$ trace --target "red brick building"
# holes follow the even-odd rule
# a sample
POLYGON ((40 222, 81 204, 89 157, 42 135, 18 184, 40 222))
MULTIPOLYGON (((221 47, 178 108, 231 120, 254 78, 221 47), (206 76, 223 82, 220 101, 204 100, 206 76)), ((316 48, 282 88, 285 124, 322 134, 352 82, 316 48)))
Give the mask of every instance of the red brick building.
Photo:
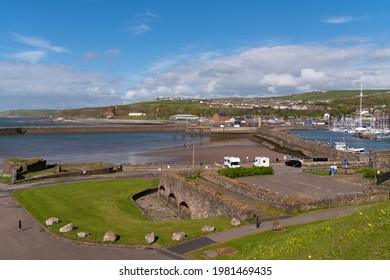
POLYGON ((211 121, 216 122, 224 122, 229 121, 230 118, 227 113, 223 112, 219 112, 219 113, 214 114, 211 119, 211 121))

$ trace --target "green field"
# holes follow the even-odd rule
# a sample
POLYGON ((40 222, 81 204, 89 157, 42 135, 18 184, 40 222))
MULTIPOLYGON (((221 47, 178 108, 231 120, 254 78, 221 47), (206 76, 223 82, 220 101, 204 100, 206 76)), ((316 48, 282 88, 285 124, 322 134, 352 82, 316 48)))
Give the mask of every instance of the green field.
POLYGON ((226 254, 220 254, 219 259, 232 259, 249 260, 254 259, 277 260, 308 260, 306 259, 354 260, 376 259, 390 260, 390 201, 385 202, 378 203, 367 208, 348 215, 325 221, 303 225, 287 227, 284 232, 279 232, 269 231, 219 244, 196 252, 191 255, 193 259, 206 259, 203 252, 213 249, 222 252, 229 252, 226 254))
POLYGON ((213 224, 217 230, 223 230, 230 227, 230 220, 226 218, 218 218, 202 220, 158 221, 150 221, 146 219, 130 198, 134 194, 146 189, 157 187, 159 180, 147 180, 146 179, 122 179, 82 182, 22 190, 15 192, 15 196, 26 210, 29 211, 43 226, 47 218, 56 217, 62 222, 56 225, 48 227, 52 232, 71 239, 77 239, 77 232, 84 231, 92 233, 84 240, 88 242, 101 242, 106 231, 113 230, 119 237, 116 243, 123 244, 134 244, 147 245, 144 235, 154 232, 158 238, 155 244, 162 247, 174 244, 178 241, 171 241, 173 232, 184 231, 190 239, 202 236, 201 228, 206 224, 213 224), (73 223, 76 229, 69 233, 59 233, 59 228, 69 223, 73 223))
MULTIPOLYGON (((310 92, 298 94, 290 96, 280 97, 280 99, 287 99, 296 100, 311 101, 326 100, 346 98, 353 97, 359 97, 360 95, 360 89, 358 90, 338 90, 320 91, 310 92)), ((362 94, 366 97, 370 95, 383 94, 388 94, 390 90, 386 89, 382 89, 378 90, 364 90, 362 94)))

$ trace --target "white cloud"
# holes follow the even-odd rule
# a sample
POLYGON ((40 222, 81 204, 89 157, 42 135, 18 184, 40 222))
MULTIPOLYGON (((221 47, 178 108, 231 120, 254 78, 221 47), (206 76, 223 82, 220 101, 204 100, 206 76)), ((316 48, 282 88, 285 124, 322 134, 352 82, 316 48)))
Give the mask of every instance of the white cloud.
POLYGON ((151 28, 151 27, 144 23, 140 23, 142 24, 138 24, 132 27, 132 31, 134 35, 138 35, 146 32, 150 30, 151 28))
POLYGON ((120 82, 104 76, 98 73, 88 72, 84 72, 73 68, 58 64, 34 64, 18 62, 0 62, 0 110, 12 108, 31 108, 35 107, 42 108, 70 108, 90 106, 105 105, 112 103, 118 104, 120 100, 116 92, 120 82))
POLYGON ((271 73, 273 74, 268 74, 263 77, 260 81, 259 85, 266 85, 274 87, 294 87, 298 85, 298 78, 290 74, 281 74, 271 73))
POLYGON ((331 24, 341 24, 348 23, 353 21, 364 20, 370 19, 370 16, 368 15, 365 15, 361 16, 355 16, 357 17, 349 16, 345 16, 331 17, 323 20, 323 22, 331 24))
POLYGON ((140 17, 144 18, 145 19, 149 18, 154 19, 160 18, 159 17, 159 16, 153 13, 148 10, 147 11, 141 14, 140 13, 140 17))
POLYGON ((21 52, 10 55, 9 57, 15 59, 15 60, 24 61, 31 63, 35 63, 42 59, 42 58, 46 57, 47 53, 46 51, 28 51, 24 52, 21 52))
POLYGON ((90 51, 89 51, 85 53, 84 56, 83 55, 85 61, 88 61, 99 56, 99 53, 90 51))
POLYGON ((134 22, 131 26, 130 28, 126 28, 125 30, 127 31, 131 31, 133 35, 139 35, 149 31, 152 29, 151 26, 155 20, 159 19, 159 16, 155 14, 148 10, 146 12, 138 14, 134 20, 134 22))
POLYGON ((378 48, 371 45, 364 45, 335 47, 316 45, 287 45, 283 46, 266 47, 249 49, 235 55, 227 56, 205 61, 180 63, 166 63, 169 67, 169 71, 164 72, 164 67, 160 67, 162 71, 152 78, 146 79, 128 91, 132 93, 121 96, 125 100, 160 97, 185 96, 189 97, 200 96, 204 97, 235 96, 248 96, 281 95, 300 92, 308 90, 316 90, 340 88, 356 88, 356 83, 362 76, 366 77, 367 87, 376 88, 384 86, 389 88, 388 79, 389 74, 384 69, 390 68, 390 62, 382 59, 380 64, 373 58, 386 58, 390 55, 390 51, 385 48, 378 48))
POLYGON ((31 50, 22 51, 11 54, 5 55, 12 59, 32 63, 37 63, 48 56, 50 52, 59 53, 65 53, 69 51, 65 48, 60 46, 52 45, 49 41, 36 37, 27 36, 16 33, 11 33, 11 38, 15 41, 19 43, 23 44, 31 50))
POLYGON ((16 33, 12 33, 12 37, 17 41, 24 44, 41 49, 53 51, 57 53, 64 53, 69 51, 65 48, 60 46, 52 45, 49 41, 36 37, 27 36, 18 34, 16 33))
POLYGON ((107 55, 120 55, 121 53, 122 52, 118 49, 111 49, 104 51, 104 54, 107 55))
POLYGON ((374 52, 373 57, 373 58, 378 59, 383 59, 390 58, 390 48, 385 48, 387 49, 379 49, 374 52))
POLYGON ((333 17, 325 19, 324 22, 332 24, 338 24, 350 22, 353 20, 353 17, 349 16, 342 16, 338 17, 333 17))
POLYGON ((120 49, 109 49, 102 52, 94 51, 89 51, 87 52, 83 55, 84 61, 88 62, 89 61, 96 58, 103 56, 109 56, 120 55, 121 53, 120 49))

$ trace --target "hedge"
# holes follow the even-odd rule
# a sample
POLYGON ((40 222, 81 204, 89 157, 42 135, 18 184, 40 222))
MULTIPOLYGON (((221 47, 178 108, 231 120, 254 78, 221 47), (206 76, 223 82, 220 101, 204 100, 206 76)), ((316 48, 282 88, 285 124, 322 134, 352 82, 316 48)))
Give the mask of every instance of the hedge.
POLYGON ((260 175, 268 175, 273 174, 273 168, 271 167, 252 167, 248 168, 242 167, 238 167, 240 168, 232 168, 222 169, 218 170, 218 174, 231 178, 244 177, 260 175))

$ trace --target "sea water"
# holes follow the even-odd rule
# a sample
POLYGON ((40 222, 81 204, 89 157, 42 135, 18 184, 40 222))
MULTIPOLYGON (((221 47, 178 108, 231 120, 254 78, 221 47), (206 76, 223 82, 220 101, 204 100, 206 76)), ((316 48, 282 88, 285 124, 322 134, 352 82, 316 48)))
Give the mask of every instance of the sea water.
MULTIPOLYGON (((3 158, 31 158, 38 157, 46 159, 49 164, 71 162, 94 162, 99 161, 113 164, 159 162, 168 160, 168 157, 157 157, 141 155, 144 153, 164 148, 181 147, 208 140, 208 136, 195 136, 193 139, 191 135, 182 133, 166 132, 129 132, 127 133, 105 133, 83 134, 59 134, 37 135, 14 135, 0 136, 0 166, 1 168, 3 158)), ((25 126, 25 123, 36 124, 29 119, 8 119, 0 118, 0 125, 12 127, 19 126, 25 126)))
POLYGON ((364 139, 358 137, 354 134, 343 132, 337 132, 329 130, 321 129, 323 130, 292 130, 291 134, 295 135, 303 139, 317 142, 321 142, 333 147, 335 146, 335 142, 345 142, 348 147, 355 148, 365 148, 365 153, 368 154, 370 150, 390 150, 390 138, 376 139, 364 139))

